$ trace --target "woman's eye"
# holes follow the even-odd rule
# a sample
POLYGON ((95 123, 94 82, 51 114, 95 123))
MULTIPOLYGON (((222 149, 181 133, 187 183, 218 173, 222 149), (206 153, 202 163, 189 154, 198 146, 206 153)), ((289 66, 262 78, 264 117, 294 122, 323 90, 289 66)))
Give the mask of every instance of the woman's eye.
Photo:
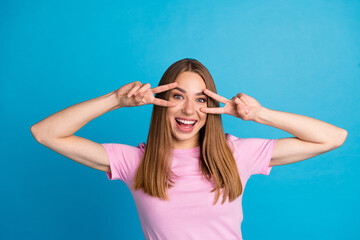
POLYGON ((177 99, 177 96, 181 97, 181 95, 178 95, 176 94, 172 96, 176 99, 177 99))
MULTIPOLYGON (((178 99, 182 98, 182 96, 177 94, 175 94, 174 93, 173 98, 178 99)), ((197 100, 200 100, 201 103, 206 103, 206 99, 202 98, 201 98, 197 100)))

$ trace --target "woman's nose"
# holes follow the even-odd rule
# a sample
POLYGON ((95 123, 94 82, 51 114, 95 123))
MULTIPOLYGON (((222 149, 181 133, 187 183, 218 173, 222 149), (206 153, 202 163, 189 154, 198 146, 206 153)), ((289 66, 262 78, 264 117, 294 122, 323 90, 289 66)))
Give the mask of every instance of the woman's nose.
POLYGON ((185 101, 182 107, 182 111, 186 114, 188 115, 192 115, 194 113, 195 109, 195 108, 194 104, 190 101, 185 101))

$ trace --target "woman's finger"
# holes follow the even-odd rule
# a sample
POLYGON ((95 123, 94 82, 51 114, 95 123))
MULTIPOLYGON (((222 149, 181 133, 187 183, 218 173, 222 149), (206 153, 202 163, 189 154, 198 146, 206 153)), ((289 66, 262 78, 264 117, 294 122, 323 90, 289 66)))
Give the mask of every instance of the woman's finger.
POLYGON ((135 97, 135 100, 138 102, 142 102, 140 103, 146 104, 146 99, 144 99, 146 94, 145 92, 152 86, 148 83, 147 83, 143 85, 142 86, 142 87, 135 92, 137 93, 134 93, 135 97))
POLYGON ((201 111, 205 113, 216 114, 223 114, 224 112, 224 108, 222 107, 209 108, 203 107, 205 108, 200 108, 200 112, 201 111))
POLYGON ((238 97, 235 97, 233 98, 235 103, 240 105, 245 106, 244 102, 238 97))
POLYGON ((131 89, 131 90, 127 95, 128 99, 129 98, 143 85, 141 83, 137 85, 131 89))
POLYGON ((175 107, 177 104, 173 102, 162 99, 156 98, 154 98, 152 103, 156 105, 167 107, 175 107))
POLYGON ((159 86, 152 89, 152 91, 154 94, 166 91, 174 88, 177 87, 177 82, 175 82, 168 84, 159 86))
POLYGON ((239 97, 235 97, 235 98, 234 100, 237 105, 237 107, 239 111, 244 110, 245 110, 246 113, 248 113, 248 108, 244 103, 239 97))
POLYGON ((142 85, 140 89, 135 92, 137 93, 143 93, 147 90, 151 88, 151 87, 150 83, 144 83, 146 84, 142 85))
POLYGON ((207 89, 205 89, 204 92, 205 94, 218 101, 222 103, 226 104, 227 100, 228 102, 229 100, 211 91, 207 89))
POLYGON ((248 106, 250 106, 248 99, 247 99, 245 94, 244 93, 240 93, 236 95, 248 106))
MULTIPOLYGON (((245 108, 243 106, 239 105, 237 105, 237 110, 240 112, 244 110, 245 108)), ((245 109, 245 111, 246 111, 246 110, 245 109)))

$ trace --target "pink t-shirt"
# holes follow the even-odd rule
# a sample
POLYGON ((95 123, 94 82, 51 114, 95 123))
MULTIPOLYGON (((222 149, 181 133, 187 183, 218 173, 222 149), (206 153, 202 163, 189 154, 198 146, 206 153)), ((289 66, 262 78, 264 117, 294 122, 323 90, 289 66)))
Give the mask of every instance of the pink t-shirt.
MULTIPOLYGON (((169 239, 173 240, 200 239, 233 239, 242 240, 241 223, 243 219, 242 204, 242 195, 232 202, 228 203, 228 197, 225 203, 221 205, 223 198, 221 194, 217 203, 213 207, 215 192, 209 193, 215 185, 201 178, 201 171, 198 164, 200 153, 200 147, 190 149, 173 149, 173 156, 172 171, 180 178, 174 178, 175 186, 168 190, 170 201, 166 201, 144 194, 142 190, 138 191, 131 190, 134 199, 144 235, 146 240, 169 239)), ((269 164, 277 139, 247 138, 238 138, 227 133, 226 135, 228 143, 234 154, 244 191, 246 182, 252 174, 269 175, 271 168, 269 164)), ((121 144, 103 143, 107 153, 112 174, 106 173, 110 180, 121 180, 130 188, 139 163, 144 152, 145 143, 140 143, 137 147, 121 144)))

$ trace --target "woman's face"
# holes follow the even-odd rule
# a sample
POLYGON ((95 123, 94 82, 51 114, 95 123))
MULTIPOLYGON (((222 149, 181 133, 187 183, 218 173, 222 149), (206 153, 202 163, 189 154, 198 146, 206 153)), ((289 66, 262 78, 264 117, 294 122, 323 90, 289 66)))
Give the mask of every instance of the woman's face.
POLYGON ((199 146, 199 130, 205 125, 207 114, 200 111, 200 107, 207 107, 207 97, 203 92, 206 86, 201 76, 193 72, 181 72, 175 80, 178 84, 178 86, 170 91, 169 101, 175 102, 177 105, 174 107, 167 107, 167 117, 170 122, 174 145, 173 148, 182 149, 193 148, 199 146))

